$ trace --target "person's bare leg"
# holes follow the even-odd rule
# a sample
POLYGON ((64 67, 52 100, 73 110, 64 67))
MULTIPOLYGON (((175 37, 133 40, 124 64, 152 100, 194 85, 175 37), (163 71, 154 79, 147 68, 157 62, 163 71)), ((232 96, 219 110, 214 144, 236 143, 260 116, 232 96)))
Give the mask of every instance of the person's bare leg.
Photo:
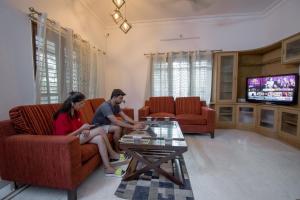
POLYGON ((107 173, 113 173, 115 172, 115 168, 113 168, 110 164, 108 156, 108 153, 105 141, 102 135, 98 135, 89 140, 89 143, 97 144, 99 151, 100 154, 104 165, 105 171, 107 173))
POLYGON ((109 141, 108 136, 107 138, 107 133, 100 127, 98 128, 97 128, 90 130, 90 134, 86 140, 85 142, 89 141, 89 140, 98 135, 101 135, 103 137, 105 144, 107 148, 107 152, 108 152, 110 158, 117 159, 119 159, 120 155, 115 151, 113 149, 110 142, 109 141))
POLYGON ((120 152, 119 145, 119 139, 121 138, 121 134, 122 130, 121 127, 117 126, 110 126, 109 131, 110 132, 114 132, 113 135, 114 144, 116 152, 120 152))
POLYGON ((113 149, 109 140, 107 136, 107 134, 103 133, 105 134, 101 134, 105 142, 109 156, 111 157, 109 158, 118 159, 119 159, 120 155, 119 153, 118 153, 114 150, 113 149))

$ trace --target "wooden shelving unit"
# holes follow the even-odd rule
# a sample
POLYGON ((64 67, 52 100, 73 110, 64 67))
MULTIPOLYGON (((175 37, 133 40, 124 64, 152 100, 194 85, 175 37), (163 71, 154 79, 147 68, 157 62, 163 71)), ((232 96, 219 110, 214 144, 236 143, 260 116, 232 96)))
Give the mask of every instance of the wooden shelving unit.
POLYGON ((235 52, 228 52, 224 53, 216 53, 215 60, 217 73, 216 71, 216 92, 217 90, 216 98, 216 102, 219 103, 227 103, 234 102, 236 101, 237 73, 237 53, 235 52))
POLYGON ((249 77, 273 75, 295 73, 299 73, 300 53, 299 49, 300 33, 292 36, 265 47, 250 50, 234 52, 220 52, 214 53, 213 84, 213 91, 212 98, 216 112, 216 123, 218 128, 235 128, 255 131, 261 134, 272 137, 278 137, 295 142, 299 141, 300 148, 300 115, 300 91, 298 94, 298 106, 285 106, 248 103, 238 103, 238 100, 245 99, 246 89, 246 78, 249 77), (296 51, 295 55, 291 54, 296 51))

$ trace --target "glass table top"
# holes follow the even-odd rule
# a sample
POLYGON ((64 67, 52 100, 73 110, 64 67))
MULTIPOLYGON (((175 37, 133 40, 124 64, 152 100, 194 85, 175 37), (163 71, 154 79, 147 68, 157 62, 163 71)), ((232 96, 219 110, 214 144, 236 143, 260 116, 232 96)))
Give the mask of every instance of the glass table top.
POLYGON ((127 135, 122 136, 123 139, 127 138, 144 139, 156 139, 171 140, 184 141, 184 137, 179 126, 177 121, 152 121, 150 122, 146 122, 149 126, 150 127, 146 130, 137 130, 133 131, 127 135))

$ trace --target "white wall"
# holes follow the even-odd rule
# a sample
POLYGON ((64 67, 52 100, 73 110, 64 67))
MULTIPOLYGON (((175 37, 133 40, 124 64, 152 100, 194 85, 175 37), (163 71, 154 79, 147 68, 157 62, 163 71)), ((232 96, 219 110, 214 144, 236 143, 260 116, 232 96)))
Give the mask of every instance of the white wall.
POLYGON ((28 7, 32 6, 41 12, 47 12, 49 17, 61 23, 61 25, 70 28, 97 47, 103 49, 105 48, 104 25, 89 12, 87 8, 80 3, 80 1, 66 0, 53 0, 49 1, 29 0, 0 0, 0 85, 0 120, 8 119, 8 110, 14 106, 22 104, 31 104, 35 102, 35 98, 33 72, 33 64, 31 32, 31 26, 27 16, 28 11, 28 7))
POLYGON ((34 103, 34 91, 31 34, 30 25, 27 17, 28 7, 32 6, 42 12, 47 12, 50 18, 60 22, 62 26, 69 27, 86 39, 100 48, 105 49, 106 45, 104 34, 110 32, 107 47, 108 54, 107 59, 105 83, 106 97, 108 99, 113 88, 121 88, 128 93, 126 106, 137 109, 143 105, 146 88, 147 77, 149 73, 148 60, 143 53, 189 50, 217 49, 230 50, 239 50, 255 48, 270 44, 283 38, 300 31, 300 0, 286 0, 264 16, 256 17, 220 18, 208 18, 199 20, 146 23, 134 24, 133 29, 127 34, 123 34, 118 27, 109 27, 105 29, 100 19, 96 18, 80 1, 68 0, 53 0, 49 1, 31 0, 0 0, 0 116, 0 120, 8 118, 8 110, 15 105, 34 103), (181 34, 185 37, 199 36, 200 40, 187 40, 167 42, 160 41, 160 39, 177 37, 181 34))
POLYGON ((186 21, 142 23, 133 24, 133 29, 128 32, 128 34, 124 34, 118 27, 108 27, 106 31, 110 33, 108 40, 108 54, 106 70, 106 95, 108 98, 113 88, 122 88, 128 95, 126 96, 127 106, 135 108, 135 112, 144 104, 144 100, 149 72, 148 60, 144 53, 155 52, 166 52, 171 51, 216 49, 229 50, 243 50, 261 47, 270 44, 290 35, 300 31, 300 12, 296 12, 300 7, 300 0, 287 0, 275 7, 270 11, 263 15, 259 16, 216 18, 209 18, 198 20, 186 21), (181 33, 185 37, 191 37, 196 36, 201 38, 197 40, 185 40, 165 42, 159 40, 169 38, 178 38, 181 33))
POLYGON ((5 4, 5 2, 0 1, 0 77, 0 119, 8 119, 8 111, 12 106, 20 104, 28 104, 34 102, 33 66, 32 55, 31 35, 31 26, 28 20, 24 16, 23 14, 5 4))

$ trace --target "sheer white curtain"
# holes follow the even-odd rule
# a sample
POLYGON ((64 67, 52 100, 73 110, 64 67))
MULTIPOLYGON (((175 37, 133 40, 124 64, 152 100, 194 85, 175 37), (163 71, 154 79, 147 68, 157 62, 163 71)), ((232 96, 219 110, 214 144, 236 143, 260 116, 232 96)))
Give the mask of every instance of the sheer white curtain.
POLYGON ((89 89, 89 96, 90 98, 94 98, 99 97, 104 95, 104 83, 103 85, 104 79, 104 71, 103 67, 104 63, 104 56, 103 52, 95 48, 93 48, 92 47, 90 57, 91 55, 90 61, 91 59, 90 70, 89 89))
POLYGON ((170 71, 171 71, 170 67, 167 62, 167 54, 154 54, 156 55, 151 55, 150 61, 151 69, 151 85, 150 83, 151 89, 151 96, 166 96, 171 95, 170 88, 169 79, 170 81, 170 71))
POLYGON ((190 70, 189 57, 189 53, 185 52, 182 52, 178 53, 169 53, 168 56, 168 63, 170 71, 169 72, 170 82, 169 82, 171 95, 175 97, 179 97, 190 96, 190 70))
POLYGON ((90 68, 90 46, 88 42, 83 41, 81 37, 77 35, 74 39, 73 47, 74 55, 73 66, 73 70, 78 72, 74 74, 73 79, 75 80, 73 85, 73 89, 77 91, 79 91, 83 93, 88 97, 89 97, 89 88, 90 68))
POLYGON ((89 43, 77 35, 75 37, 72 30, 63 28, 57 23, 49 23, 47 20, 47 14, 45 13, 37 18, 37 35, 35 39, 36 45, 36 77, 35 81, 36 85, 36 103, 53 103, 62 102, 68 95, 71 90, 79 91, 85 94, 87 98, 94 98, 104 94, 103 89, 104 82, 103 75, 103 59, 103 53, 91 47, 89 43))
MULTIPOLYGON (((44 86, 42 82, 43 79, 45 79, 46 69, 46 31, 47 15, 48 14, 44 13, 38 17, 37 32, 36 39, 35 37, 36 47, 36 71, 35 78, 36 102, 41 102, 42 95, 44 86)), ((46 90, 47 92, 47 88, 45 88, 46 90)))
POLYGON ((64 82, 63 84, 64 78, 61 76, 64 75, 63 68, 61 68, 65 61, 64 52, 65 44, 66 36, 64 31, 63 33, 59 23, 54 23, 48 24, 47 19, 47 14, 42 14, 38 19, 37 25, 36 46, 36 80, 35 78, 36 86, 36 99, 37 103, 53 103, 61 101, 63 97, 64 89, 63 90, 64 82))
POLYGON ((212 54, 210 51, 202 52, 199 51, 195 51, 191 53, 191 63, 190 61, 191 67, 191 78, 190 83, 191 81, 191 86, 190 90, 191 92, 191 96, 200 96, 201 99, 206 101, 207 105, 209 104, 211 99, 212 83, 212 54))
POLYGON ((151 87, 151 96, 166 96, 168 95, 176 97, 193 96, 200 96, 200 98, 208 103, 210 102, 211 91, 212 71, 212 52, 195 51, 193 52, 187 52, 159 54, 151 55, 150 58, 150 63, 151 71, 150 69, 151 87))

